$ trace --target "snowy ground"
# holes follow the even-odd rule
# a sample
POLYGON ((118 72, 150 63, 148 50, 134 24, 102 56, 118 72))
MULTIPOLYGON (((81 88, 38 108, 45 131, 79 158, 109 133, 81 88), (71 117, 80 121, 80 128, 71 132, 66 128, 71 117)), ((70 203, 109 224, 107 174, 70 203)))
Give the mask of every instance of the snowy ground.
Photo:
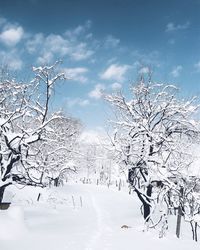
POLYGON ((0 211, 0 219, 1 223, 0 230, 0 249, 3 250, 130 250, 136 249, 145 250, 151 248, 155 250, 176 249, 186 250, 193 249, 199 249, 199 243, 194 242, 189 239, 190 235, 179 240, 175 238, 174 234, 170 233, 163 239, 158 239, 158 231, 142 232, 142 223, 138 208, 138 204, 133 195, 115 190, 110 190, 106 187, 90 185, 76 184, 71 184, 61 188, 52 190, 47 193, 43 192, 40 202, 36 202, 38 190, 31 193, 29 189, 18 191, 21 195, 14 197, 14 204, 6 211, 0 211), (120 227, 125 224, 131 227, 125 230, 120 227))

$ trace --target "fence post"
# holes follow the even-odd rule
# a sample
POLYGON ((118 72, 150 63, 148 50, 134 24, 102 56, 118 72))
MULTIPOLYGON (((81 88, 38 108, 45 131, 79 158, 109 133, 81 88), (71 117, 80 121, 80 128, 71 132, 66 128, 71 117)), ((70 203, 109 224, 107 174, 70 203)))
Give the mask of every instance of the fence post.
POLYGON ((80 197, 80 203, 81 207, 83 207, 83 203, 81 195, 80 197))
POLYGON ((39 202, 41 195, 41 193, 39 193, 37 199, 38 203, 39 202))
POLYGON ((75 202, 73 194, 72 196, 72 201, 74 209, 75 209, 75 202))

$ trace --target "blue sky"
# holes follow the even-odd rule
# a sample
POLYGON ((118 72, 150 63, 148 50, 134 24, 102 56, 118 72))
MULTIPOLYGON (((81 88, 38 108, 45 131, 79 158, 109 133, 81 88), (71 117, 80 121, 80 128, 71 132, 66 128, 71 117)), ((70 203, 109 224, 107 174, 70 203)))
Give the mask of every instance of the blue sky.
POLYGON ((126 92, 130 85, 136 81, 139 73, 148 71, 149 66, 153 71, 153 80, 162 82, 173 83, 179 86, 181 90, 181 95, 188 97, 200 94, 200 0, 170 0, 166 1, 156 0, 83 0, 59 0, 55 1, 35 0, 0 0, 0 52, 1 64, 8 64, 10 68, 26 79, 29 75, 30 70, 33 65, 41 65, 52 63, 59 59, 63 60, 62 68, 71 79, 57 88, 52 105, 56 108, 62 108, 69 114, 81 119, 87 129, 100 129, 104 127, 111 111, 101 98, 101 91, 114 91, 122 89, 126 92))

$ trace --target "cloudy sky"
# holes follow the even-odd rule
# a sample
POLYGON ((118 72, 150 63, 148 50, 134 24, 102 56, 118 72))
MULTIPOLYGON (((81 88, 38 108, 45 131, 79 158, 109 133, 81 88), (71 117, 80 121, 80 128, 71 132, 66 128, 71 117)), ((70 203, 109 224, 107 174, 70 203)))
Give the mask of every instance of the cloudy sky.
POLYGON ((149 67, 153 70, 153 80, 177 84, 181 89, 182 96, 200 95, 200 0, 170 0, 166 1, 156 0, 61 0, 54 1, 40 0, 0 0, 0 52, 1 64, 6 64, 19 75, 27 78, 33 65, 39 65, 50 64, 59 59, 63 60, 62 68, 71 79, 67 83, 60 85, 55 94, 53 106, 62 108, 68 113, 80 118, 88 129, 99 129, 105 126, 105 120, 109 117, 110 111, 106 104, 101 99, 101 91, 116 91, 122 88, 125 93, 130 85, 137 80, 138 74, 147 72, 149 67))

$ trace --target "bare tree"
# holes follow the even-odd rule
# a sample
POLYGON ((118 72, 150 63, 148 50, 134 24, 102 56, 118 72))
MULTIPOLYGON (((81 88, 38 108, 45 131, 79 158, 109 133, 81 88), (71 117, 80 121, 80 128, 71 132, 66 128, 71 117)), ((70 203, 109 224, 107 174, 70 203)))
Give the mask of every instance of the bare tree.
POLYGON ((37 168, 41 173, 40 177, 41 181, 46 179, 49 183, 53 183, 56 187, 67 177, 68 172, 76 172, 77 168, 76 169, 77 147, 77 139, 80 133, 81 127, 80 121, 76 119, 69 117, 65 117, 62 113, 61 116, 49 123, 48 128, 45 132, 45 140, 38 143, 35 147, 35 151, 33 160, 38 166, 37 168))
POLYGON ((0 202, 2 202, 4 192, 6 187, 10 185, 14 182, 26 185, 44 186, 37 177, 38 170, 35 165, 31 160, 34 152, 34 145, 40 141, 45 140, 44 135, 50 123, 61 115, 58 113, 51 113, 50 115, 49 108, 50 100, 54 86, 58 81, 67 79, 66 78, 63 73, 56 73, 55 70, 58 63, 51 66, 32 68, 35 75, 34 79, 28 84, 24 84, 11 80, 7 80, 3 79, 0 83, 0 149, 0 196, 0 202), (38 90, 40 91, 40 95, 38 95, 38 90))
POLYGON ((195 99, 188 101, 180 100, 176 98, 177 88, 172 85, 158 84, 154 83, 149 80, 147 81, 142 77, 138 84, 131 88, 131 99, 127 100, 121 93, 109 95, 105 95, 105 99, 112 105, 115 111, 116 120, 113 122, 115 130, 114 135, 113 142, 121 165, 126 167, 129 171, 128 178, 130 184, 137 195, 143 206, 143 215, 146 225, 150 226, 150 221, 154 227, 156 223, 153 219, 153 214, 157 206, 161 212, 160 218, 157 221, 163 221, 162 219, 168 212, 168 195, 171 189, 180 194, 179 184, 182 177, 191 165, 190 145, 193 138, 199 135, 198 127, 193 115, 199 106, 195 104, 195 99), (184 158, 184 163, 180 160, 180 156, 184 158))

